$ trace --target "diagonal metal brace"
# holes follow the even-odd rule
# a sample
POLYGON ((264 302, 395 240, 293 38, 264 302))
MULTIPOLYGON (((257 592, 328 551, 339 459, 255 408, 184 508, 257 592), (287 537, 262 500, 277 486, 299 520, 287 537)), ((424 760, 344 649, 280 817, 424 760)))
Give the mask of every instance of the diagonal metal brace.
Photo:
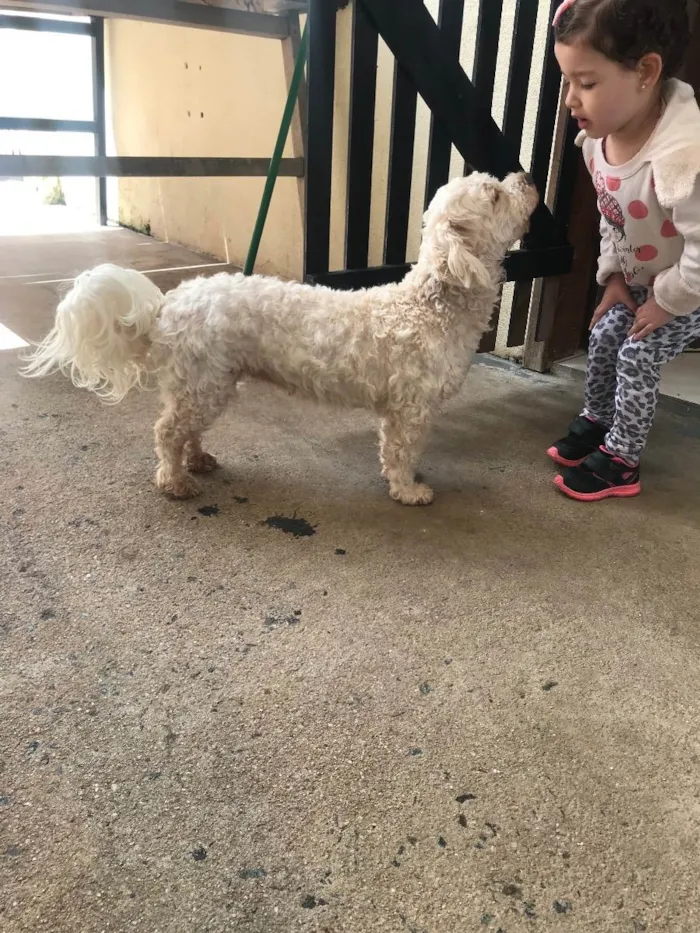
MULTIPOLYGON (((522 171, 518 151, 503 135, 487 107, 482 104, 472 83, 457 61, 444 55, 439 29, 422 0, 356 0, 363 5, 381 37, 415 84, 416 89, 430 110, 441 123, 455 146, 467 163, 475 170, 489 173, 502 178, 510 172, 522 171)), ((560 242, 558 228, 549 210, 541 203, 532 218, 530 240, 541 246, 560 242)))

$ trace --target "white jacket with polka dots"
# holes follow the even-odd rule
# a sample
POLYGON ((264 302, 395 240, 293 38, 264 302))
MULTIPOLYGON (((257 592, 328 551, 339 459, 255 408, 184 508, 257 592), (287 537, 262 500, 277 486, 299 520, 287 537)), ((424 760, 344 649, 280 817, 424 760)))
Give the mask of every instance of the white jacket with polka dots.
POLYGON ((691 86, 675 79, 668 82, 664 90, 665 108, 656 130, 639 153, 625 165, 613 166, 606 161, 604 140, 589 139, 583 131, 577 139, 596 188, 601 216, 601 248, 597 280, 603 286, 614 272, 622 272, 628 284, 652 287, 658 304, 673 315, 686 315, 700 308, 700 112, 691 86))

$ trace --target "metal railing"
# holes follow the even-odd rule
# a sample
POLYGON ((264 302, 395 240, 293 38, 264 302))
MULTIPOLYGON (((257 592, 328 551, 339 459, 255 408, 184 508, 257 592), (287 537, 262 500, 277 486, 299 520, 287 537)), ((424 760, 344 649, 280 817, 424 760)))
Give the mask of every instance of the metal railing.
MULTIPOLYGON (((500 177, 527 168, 544 196, 552 169, 552 147, 560 104, 561 80, 550 30, 544 52, 531 163, 522 167, 520 158, 538 18, 539 0, 517 0, 502 126, 493 121, 492 113, 504 0, 480 0, 472 79, 459 64, 465 0, 441 0, 437 23, 421 0, 355 0, 353 13, 344 269, 330 271, 332 162, 333 154, 336 9, 324 0, 310 0, 309 125, 305 259, 307 280, 347 289, 400 280, 408 270, 407 245, 415 159, 414 146, 418 95, 432 112, 424 197, 426 203, 448 178, 453 145, 465 161, 465 171, 481 170, 500 177), (374 138, 377 131, 376 88, 379 37, 385 42, 395 59, 392 103, 383 264, 368 265, 373 168, 374 138)), ((572 254, 566 235, 577 155, 573 145, 566 145, 556 170, 556 193, 551 210, 542 201, 522 246, 508 255, 505 265, 508 279, 517 283, 508 345, 523 343, 533 279, 564 274, 571 268, 572 254)), ((558 2, 552 0, 546 5, 554 10, 558 2)))
MULTIPOLYGON (((95 16, 88 22, 61 20, 13 15, 13 10, 0 8, 0 29, 15 29, 49 33, 86 35, 92 38, 93 121, 4 117, 0 114, 0 129, 89 133, 95 137, 95 156, 0 155, 0 176, 17 177, 73 176, 98 178, 98 207, 101 225, 107 223, 106 177, 266 177, 270 169, 272 159, 239 157, 221 158, 126 156, 106 156, 104 18, 95 16)), ((176 0, 89 0, 81 3, 74 0, 52 0, 46 3, 32 2, 21 6, 45 14, 66 13, 82 15, 96 10, 105 15, 148 20, 279 39, 291 39, 290 14, 280 15, 197 5, 176 0)), ((282 158, 277 169, 280 176, 303 178, 305 171, 304 158, 282 158)))

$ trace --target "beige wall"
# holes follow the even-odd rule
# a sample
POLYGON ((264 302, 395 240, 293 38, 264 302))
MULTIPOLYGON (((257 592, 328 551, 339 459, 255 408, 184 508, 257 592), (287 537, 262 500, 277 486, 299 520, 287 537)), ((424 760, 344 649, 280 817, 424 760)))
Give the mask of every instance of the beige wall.
MULTIPOLYGON (((286 86, 282 49, 280 41, 122 20, 107 21, 108 77, 116 155, 271 157, 286 97, 286 86)), ((177 242, 240 265, 245 259, 265 179, 177 179, 123 179, 119 185, 119 221, 142 230, 147 227, 160 239, 177 242)), ((259 254, 258 271, 297 277, 302 273, 302 221, 297 179, 280 178, 277 185, 259 254)), ((291 143, 284 155, 292 156, 291 143)))

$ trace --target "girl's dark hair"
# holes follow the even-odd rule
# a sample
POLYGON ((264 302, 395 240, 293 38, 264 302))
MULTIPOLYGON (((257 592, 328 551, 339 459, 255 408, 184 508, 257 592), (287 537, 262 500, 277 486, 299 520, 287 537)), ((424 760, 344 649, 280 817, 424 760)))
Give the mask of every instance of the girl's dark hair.
POLYGON ((579 40, 584 41, 609 59, 631 69, 635 68, 641 58, 650 53, 659 53, 664 63, 663 78, 674 77, 682 67, 690 33, 687 4, 687 0, 577 0, 574 4, 561 15, 555 27, 555 38, 558 43, 571 44, 579 40))

